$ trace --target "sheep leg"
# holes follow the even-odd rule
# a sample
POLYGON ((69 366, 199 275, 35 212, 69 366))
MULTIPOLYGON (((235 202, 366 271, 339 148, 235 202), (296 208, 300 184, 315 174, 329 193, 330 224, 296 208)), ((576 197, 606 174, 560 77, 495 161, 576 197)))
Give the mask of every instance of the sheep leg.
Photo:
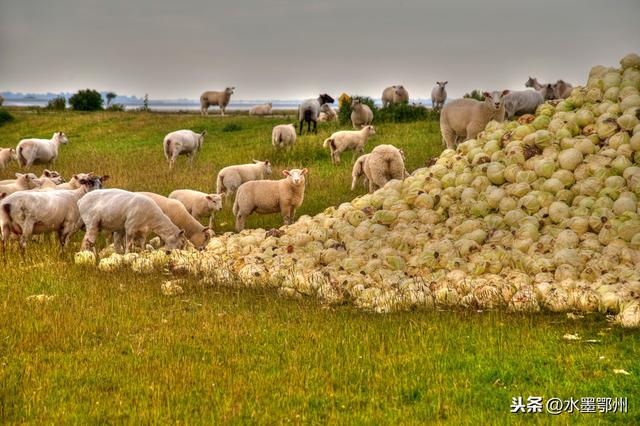
POLYGON ((236 232, 241 232, 245 227, 246 216, 242 212, 238 212, 236 216, 236 222, 235 226, 236 232))
POLYGON ((291 206, 286 205, 281 207, 281 214, 283 218, 283 221, 284 225, 290 225, 292 222, 293 216, 295 211, 292 206, 291 206))
POLYGON ((315 120, 313 120, 313 130, 314 134, 317 134, 317 121, 315 120))
POLYGON ((311 121, 307 121, 307 130, 309 134, 311 131, 311 121))
POLYGON ((220 107, 221 115, 222 116, 226 115, 225 114, 225 107, 220 107))
POLYGON ((456 143, 456 136, 454 132, 450 127, 446 126, 441 126, 441 133, 445 143, 447 149, 455 149, 456 143))
POLYGON ((304 121, 302 120, 300 120, 299 131, 299 135, 302 135, 304 121))
POLYGON ((209 225, 208 225, 211 230, 215 229, 214 228, 215 220, 215 215, 212 213, 210 216, 209 221, 209 225))
POLYGON ((20 242, 19 243, 22 250, 23 252, 26 247, 27 243, 30 239, 31 239, 35 222, 32 220, 27 219, 21 226, 22 230, 22 234, 20 238, 20 242))
POLYGON ((93 248, 95 244, 96 239, 99 229, 98 223, 92 223, 87 225, 85 235, 81 244, 81 250, 88 250, 93 248))

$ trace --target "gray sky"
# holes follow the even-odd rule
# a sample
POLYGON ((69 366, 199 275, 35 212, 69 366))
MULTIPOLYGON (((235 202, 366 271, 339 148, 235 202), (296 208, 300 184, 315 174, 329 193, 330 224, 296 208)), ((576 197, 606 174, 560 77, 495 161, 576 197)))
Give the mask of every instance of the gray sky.
POLYGON ((530 74, 542 81, 554 81, 560 78, 576 83, 584 83, 589 68, 594 64, 617 65, 619 58, 632 51, 640 52, 640 0, 538 0, 534 1, 470 0, 429 1, 425 0, 318 0, 0 0, 0 90, 43 92, 73 91, 86 87, 139 96, 149 92, 150 98, 198 98, 202 90, 215 90, 234 84, 237 99, 295 99, 315 96, 321 91, 336 95, 345 92, 379 97, 384 86, 401 83, 407 87, 412 98, 428 97, 435 80, 449 80, 449 96, 458 96, 472 89, 520 88, 530 74))

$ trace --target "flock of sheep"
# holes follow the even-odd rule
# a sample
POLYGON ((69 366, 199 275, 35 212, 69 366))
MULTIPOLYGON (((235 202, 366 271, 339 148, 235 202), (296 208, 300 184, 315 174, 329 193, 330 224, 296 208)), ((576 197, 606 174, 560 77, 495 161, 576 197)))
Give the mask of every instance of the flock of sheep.
MULTIPOLYGON (((265 214, 280 213, 286 225, 292 223, 297 209, 303 204, 307 168, 283 170, 283 179, 269 180, 272 171, 270 162, 254 160, 252 164, 232 165, 219 170, 216 181, 216 193, 209 194, 188 189, 175 190, 168 197, 148 192, 131 192, 120 189, 101 189, 108 177, 85 173, 76 174, 67 183, 57 172, 46 169, 40 177, 30 173, 16 173, 16 178, 0 181, 0 226, 3 247, 13 234, 19 237, 20 246, 23 250, 34 234, 57 232, 62 249, 73 234, 84 226, 86 230, 81 249, 93 249, 99 231, 112 235, 116 252, 129 252, 135 247, 145 248, 147 235, 152 232, 162 239, 167 250, 183 248, 188 239, 197 249, 203 249, 212 237, 215 211, 221 211, 224 198, 235 196, 233 207, 236 231, 243 231, 248 216, 253 213, 265 214), (209 218, 209 226, 201 225, 202 218, 209 218)), ((441 133, 448 148, 462 141, 473 138, 492 120, 501 121, 516 114, 533 113, 539 104, 550 98, 566 98, 572 87, 560 79, 555 85, 539 83, 531 77, 526 85, 534 90, 484 92, 485 100, 459 99, 445 104, 447 81, 438 82, 431 94, 434 108, 441 111, 441 133)), ((362 176, 371 193, 393 179, 404 179, 408 174, 404 165, 404 152, 392 145, 378 145, 368 155, 364 153, 368 139, 375 134, 372 110, 358 99, 353 99, 351 119, 354 130, 337 131, 324 141, 323 147, 329 149, 332 162, 338 165, 342 153, 349 150, 359 155, 352 169, 352 191, 362 176)), ((0 170, 13 160, 27 170, 34 164, 53 164, 57 158, 60 146, 69 142, 64 132, 55 132, 51 139, 22 139, 15 148, 0 149, 0 170)), ((185 154, 192 162, 202 147, 207 132, 197 133, 187 129, 168 133, 163 140, 163 149, 169 168, 173 168, 178 157, 185 154)), ((320 94, 318 98, 304 101, 299 107, 299 134, 306 123, 308 132, 317 132, 317 121, 337 121, 337 113, 330 106, 335 100, 327 94, 320 94)), ((223 116, 235 88, 229 87, 220 92, 209 91, 201 95, 202 114, 206 115, 209 106, 218 105, 223 116)), ((296 124, 281 124, 272 129, 272 143, 275 148, 290 148, 297 139, 296 124)), ((385 88, 382 95, 383 106, 408 102, 409 94, 401 84, 385 88)), ((250 115, 271 115, 272 104, 254 106, 250 115)))

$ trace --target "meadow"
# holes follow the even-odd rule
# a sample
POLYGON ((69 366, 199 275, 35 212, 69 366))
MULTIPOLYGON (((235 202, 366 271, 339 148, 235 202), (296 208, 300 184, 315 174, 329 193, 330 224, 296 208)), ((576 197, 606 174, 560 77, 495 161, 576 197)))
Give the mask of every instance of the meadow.
MULTIPOLYGON (((73 254, 79 247, 80 232, 62 255, 53 239, 31 244, 23 258, 13 246, 3 253, 0 271, 0 421, 4 423, 113 423, 406 424, 429 423, 477 424, 550 423, 548 414, 509 414, 512 397, 540 396, 544 398, 629 397, 629 414, 563 414, 552 420, 562 423, 608 423, 633 424, 640 422, 640 365, 638 332, 612 326, 599 314, 576 319, 550 314, 518 315, 501 312, 450 311, 406 312, 382 315, 359 311, 347 306, 325 306, 312 299, 289 300, 269 291, 212 287, 189 281, 182 296, 166 297, 160 291, 163 275, 140 276, 128 271, 106 274, 73 265, 73 254), (45 304, 26 299, 34 293, 55 296, 45 304), (583 340, 563 340, 564 334, 578 334, 583 340), (614 369, 624 369, 632 374, 614 374, 614 369)), ((63 130, 71 142, 62 148, 55 169, 68 178, 74 173, 91 171, 112 176, 107 186, 166 194, 179 187, 214 192, 216 172, 222 167, 266 158, 274 163, 274 179, 286 168, 310 168, 305 202, 296 215, 314 214, 366 192, 362 186, 351 193, 351 153, 343 154, 341 165, 333 166, 321 141, 342 125, 321 123, 317 135, 303 135, 291 151, 275 152, 270 141, 272 125, 293 122, 293 116, 259 118, 238 114, 203 118, 195 114, 98 112, 94 113, 51 112, 12 108, 16 120, 0 127, 0 147, 13 146, 24 137, 50 138, 54 131, 63 130), (162 153, 162 138, 167 132, 183 128, 209 132, 202 151, 193 166, 182 157, 170 173, 162 153)), ((378 144, 391 143, 405 150, 409 172, 419 167, 442 150, 437 121, 380 124, 366 151, 378 144)), ((280 227, 280 216, 250 216, 247 227, 280 227)), ((227 204, 216 220, 216 233, 232 231, 234 222, 227 204)), ((0 173, 2 180, 18 171, 15 164, 0 173)))

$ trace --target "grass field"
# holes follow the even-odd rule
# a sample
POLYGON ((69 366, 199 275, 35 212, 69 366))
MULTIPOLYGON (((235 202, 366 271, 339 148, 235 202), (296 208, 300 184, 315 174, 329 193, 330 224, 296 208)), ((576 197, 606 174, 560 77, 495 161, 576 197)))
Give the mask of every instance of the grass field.
MULTIPOLYGON (((72 256, 81 235, 77 235, 69 252, 59 256, 55 242, 31 243, 24 259, 12 249, 3 255, 0 273, 0 423, 224 423, 405 424, 428 423, 477 424, 550 423, 549 414, 509 414, 511 397, 629 397, 629 414, 563 414, 553 420, 561 422, 638 424, 640 420, 640 337, 638 332, 611 326, 598 315, 574 321, 563 315, 511 315, 500 312, 433 311, 376 315, 344 307, 325 307, 313 300, 288 300, 266 291, 205 287, 190 281, 182 296, 167 298, 159 292, 163 276, 141 276, 125 271, 107 275, 73 265, 72 256), (25 300, 28 296, 43 293, 56 296, 44 304, 25 300), (563 340, 565 333, 577 334, 596 343, 563 340), (614 374, 613 369, 625 369, 630 375, 614 374)), ((182 187, 212 191, 216 173, 222 166, 267 158, 275 163, 274 178, 286 167, 309 167, 310 173, 305 202, 298 214, 312 214, 355 197, 350 191, 350 154, 344 155, 341 166, 332 166, 320 143, 338 126, 321 126, 317 136, 302 136, 291 153, 274 153, 270 143, 271 127, 292 119, 238 116, 202 118, 196 115, 137 113, 54 113, 12 110, 17 120, 0 128, 0 147, 13 146, 23 137, 50 137, 54 130, 65 130, 71 143, 62 147, 56 169, 68 178, 74 172, 91 171, 112 176, 108 186, 163 193, 182 187), (192 168, 182 158, 170 174, 162 155, 162 138, 167 132, 182 128, 209 131, 203 150, 192 168), (222 131, 230 123, 238 124, 240 131, 222 131)), ((389 142, 405 150, 410 171, 441 151, 437 122, 380 125, 370 146, 389 142)), ((278 227, 282 219, 275 215, 249 218, 248 227, 278 227)), ((233 229, 229 205, 217 219, 217 232, 233 229)), ((0 179, 17 171, 15 165, 1 173, 0 179)))

